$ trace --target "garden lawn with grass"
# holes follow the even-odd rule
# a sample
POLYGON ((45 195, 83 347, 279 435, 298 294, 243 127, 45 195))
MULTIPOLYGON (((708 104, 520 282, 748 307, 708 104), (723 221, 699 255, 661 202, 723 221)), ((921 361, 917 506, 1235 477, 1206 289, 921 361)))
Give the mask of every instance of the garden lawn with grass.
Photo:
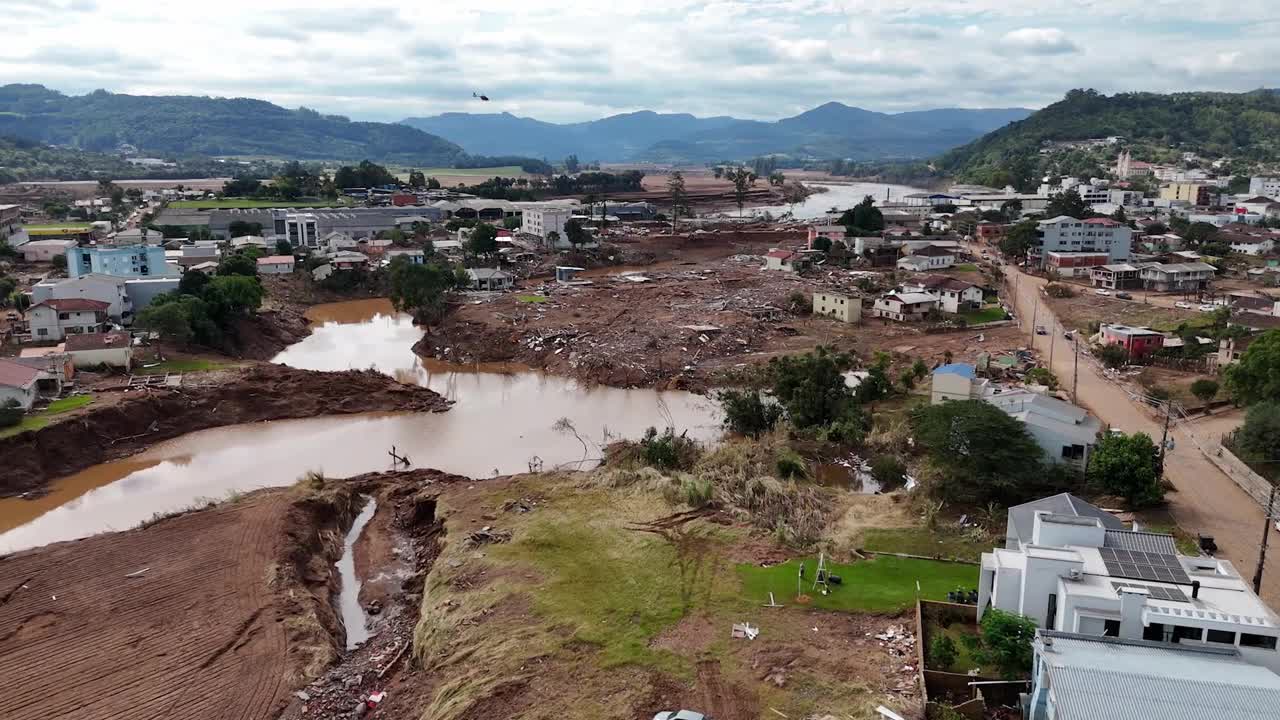
POLYGON ((961 263, 953 266, 953 270, 961 272, 979 272, 979 268, 975 265, 971 263, 961 263))
POLYGON ((978 310, 967 311, 959 314, 960 317, 965 320, 967 324, 972 325, 1005 320, 1005 311, 999 305, 991 305, 978 310))
POLYGON ((55 416, 86 406, 93 402, 93 395, 84 394, 71 396, 53 401, 49 406, 40 411, 26 414, 19 424, 8 428, 0 429, 0 438, 8 437, 22 432, 38 430, 46 426, 52 422, 55 416))
POLYGON ((81 223, 77 222, 66 222, 62 223, 46 223, 28 224, 23 227, 29 231, 55 231, 59 230, 74 231, 85 231, 91 229, 91 224, 86 222, 81 223))
POLYGON ((538 295, 521 295, 516 297, 519 302, 537 304, 548 302, 549 298, 538 295))
POLYGON ((997 539, 982 533, 932 531, 924 527, 907 527, 903 528, 872 528, 865 531, 861 547, 872 552, 887 552, 972 561, 979 561, 981 553, 991 551, 996 544, 1003 545, 1003 538, 997 539))
MULTIPOLYGON (((817 589, 812 589, 818 559, 814 556, 803 560, 805 567, 805 578, 799 581, 801 592, 809 598, 808 605, 815 608, 855 612, 900 612, 912 606, 917 598, 916 584, 920 587, 919 598, 945 601, 948 592, 961 588, 977 588, 978 571, 973 565, 885 556, 852 564, 827 563, 830 572, 841 577, 843 583, 832 586, 832 593, 823 597, 817 589)), ((767 603, 771 591, 777 602, 790 605, 796 602, 798 570, 801 560, 792 560, 767 568, 747 564, 739 565, 737 570, 742 582, 744 596, 751 602, 767 603)))

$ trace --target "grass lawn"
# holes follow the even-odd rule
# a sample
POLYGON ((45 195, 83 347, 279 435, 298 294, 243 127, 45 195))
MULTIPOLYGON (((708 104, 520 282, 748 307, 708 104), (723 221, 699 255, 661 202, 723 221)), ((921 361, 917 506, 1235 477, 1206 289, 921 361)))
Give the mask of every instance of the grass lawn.
POLYGON ((350 204, 337 200, 323 200, 319 199, 290 201, 272 200, 263 200, 243 198, 226 198, 226 199, 170 201, 167 206, 174 209, 237 209, 297 207, 333 207, 344 206, 350 204))
POLYGON ((995 305, 976 310, 960 313, 960 317, 964 319, 969 325, 979 324, 998 321, 1005 319, 1005 311, 999 305, 995 305))
POLYGON ((86 231, 92 228, 91 223, 67 222, 65 223, 56 223, 34 224, 25 225, 24 228, 29 231, 86 231))
MULTIPOLYGON (((811 590, 817 557, 804 559, 806 579, 801 582, 803 592, 810 597, 810 605, 815 608, 856 612, 898 612, 912 606, 916 599, 916 582, 920 587, 920 597, 925 599, 946 600, 946 593, 961 588, 977 587, 978 569, 972 565, 881 556, 875 559, 851 564, 829 564, 832 573, 841 577, 843 582, 827 597, 811 590)), ((771 590, 779 603, 795 603, 799 560, 792 560, 767 568, 740 564, 737 569, 742 582, 744 597, 753 602, 767 602, 771 590)))
POLYGON ((969 263, 962 263, 953 266, 952 270, 963 272, 979 272, 979 268, 975 264, 969 263))
POLYGON ((862 547, 869 551, 898 553, 976 561, 982 552, 989 552, 997 544, 1003 545, 1002 539, 997 543, 993 538, 977 536, 959 532, 932 532, 923 526, 902 528, 871 528, 864 532, 862 547))
POLYGON ((163 361, 156 365, 149 367, 135 367, 134 374, 140 375, 148 375, 170 373, 184 373, 210 371, 233 367, 237 364, 197 358, 188 358, 163 361))
POLYGON ((0 438, 8 437, 22 432, 37 430, 44 427, 50 423, 54 416, 83 407, 93 402, 93 395, 77 395, 55 400, 46 409, 33 413, 28 413, 19 424, 8 428, 0 429, 0 438))
MULTIPOLYGON (((970 646, 973 641, 968 638, 978 638, 979 634, 976 627, 960 622, 955 622, 944 628, 933 628, 934 638, 940 633, 951 638, 956 650, 956 659, 949 667, 937 667, 930 658, 928 666, 931 669, 957 673, 966 673, 975 668, 979 668, 983 665, 974 657, 974 653, 970 646)), ((931 650, 926 648, 926 657, 931 650)))
POLYGON ((521 295, 516 297, 519 302, 536 304, 545 303, 549 301, 548 297, 537 295, 521 295))

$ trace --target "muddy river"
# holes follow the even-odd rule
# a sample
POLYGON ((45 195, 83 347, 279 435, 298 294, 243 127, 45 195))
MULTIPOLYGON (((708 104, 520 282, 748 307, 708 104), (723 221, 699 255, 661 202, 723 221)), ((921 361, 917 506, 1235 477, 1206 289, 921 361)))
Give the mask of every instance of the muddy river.
POLYGON ((318 306, 311 311, 315 333, 281 353, 274 361, 305 369, 328 370, 372 367, 406 381, 426 385, 457 403, 445 414, 391 413, 279 421, 214 429, 179 437, 124 460, 99 465, 53 483, 49 495, 36 500, 0 499, 0 553, 136 526, 154 515, 255 488, 290 484, 309 469, 337 477, 392 468, 391 448, 414 465, 476 477, 529 471, 530 467, 589 467, 599 459, 601 446, 611 438, 639 436, 649 426, 673 426, 705 441, 718 437, 720 413, 709 399, 689 393, 583 386, 573 380, 511 366, 462 367, 420 359, 410 351, 420 334, 407 317, 394 312, 384 299, 318 306), (552 426, 567 417, 576 434, 552 426))

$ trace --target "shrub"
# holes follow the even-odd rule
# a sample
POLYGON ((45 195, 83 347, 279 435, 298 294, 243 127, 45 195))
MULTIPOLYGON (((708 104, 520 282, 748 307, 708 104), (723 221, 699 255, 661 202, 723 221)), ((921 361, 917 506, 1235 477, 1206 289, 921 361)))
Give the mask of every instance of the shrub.
POLYGON ((958 656, 958 652, 955 643, 949 636, 939 633, 930 641, 929 658, 935 669, 943 669, 950 668, 955 662, 958 656))
POLYGON ((807 479, 809 475, 807 461, 792 449, 784 447, 778 451, 775 464, 778 476, 785 479, 807 479))
POLYGON ((1037 627, 1035 621, 1025 617, 993 608, 988 608, 981 621, 982 643, 980 658, 982 662, 995 665, 1006 679, 1012 679, 1030 674, 1033 655, 1032 643, 1037 627))
POLYGON ((797 290, 790 293, 788 297, 788 308, 791 312, 802 315, 806 315, 812 313, 812 305, 810 299, 803 293, 797 290))
POLYGON ((874 459, 871 465, 871 474, 874 480, 880 485, 883 490, 892 490, 903 486, 906 481, 906 468, 899 458, 893 455, 881 455, 874 459))
POLYGON ((1118 368, 1124 366, 1128 360, 1128 353, 1122 346, 1118 345, 1107 344, 1099 347, 1094 350, 1094 354, 1107 368, 1118 368))
POLYGON ((5 428, 18 425, 23 420, 24 412, 17 401, 11 399, 0 406, 0 428, 5 428))
POLYGON ((783 408, 770 400, 766 400, 760 391, 749 391, 727 390, 717 394, 716 398, 721 404, 725 414, 724 424, 731 432, 741 435, 756 437, 771 430, 783 416, 783 408))
POLYGON ((1110 434, 1102 436, 1089 457, 1087 475, 1091 483, 1104 492, 1124 497, 1131 507, 1136 508, 1160 502, 1164 494, 1159 481, 1159 449, 1145 433, 1137 433, 1132 435, 1110 434))
POLYGON ((1055 283, 1050 283, 1045 286, 1045 292, 1049 297, 1058 298, 1070 298, 1075 297, 1076 293, 1073 289, 1066 285, 1055 283))
POLYGON ((1037 367, 1028 371, 1026 378, 1029 382, 1036 384, 1045 386, 1052 390, 1057 388, 1058 382, 1055 375, 1049 369, 1042 367, 1037 367))
POLYGON ((646 431, 639 444, 642 458, 645 464, 663 470, 680 469, 690 467, 697 458, 697 444, 684 434, 676 436, 672 428, 668 428, 660 435, 655 427, 650 426, 646 431))
POLYGON ((1219 388, 1219 383, 1211 379, 1201 378, 1193 382, 1190 387, 1190 392, 1203 403, 1207 404, 1217 395, 1219 388))

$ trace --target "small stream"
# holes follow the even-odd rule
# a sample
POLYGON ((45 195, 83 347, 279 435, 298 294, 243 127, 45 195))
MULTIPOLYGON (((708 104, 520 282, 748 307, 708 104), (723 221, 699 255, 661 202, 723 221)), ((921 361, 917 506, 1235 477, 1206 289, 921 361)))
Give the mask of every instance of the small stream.
POLYGON ((341 582, 338 600, 339 608, 345 630, 347 650, 354 650, 370 638, 365 611, 359 600, 361 583, 355 569, 354 554, 354 547, 365 527, 372 519, 376 511, 376 501, 370 498, 355 519, 344 540, 343 554, 336 565, 339 573, 341 582))

